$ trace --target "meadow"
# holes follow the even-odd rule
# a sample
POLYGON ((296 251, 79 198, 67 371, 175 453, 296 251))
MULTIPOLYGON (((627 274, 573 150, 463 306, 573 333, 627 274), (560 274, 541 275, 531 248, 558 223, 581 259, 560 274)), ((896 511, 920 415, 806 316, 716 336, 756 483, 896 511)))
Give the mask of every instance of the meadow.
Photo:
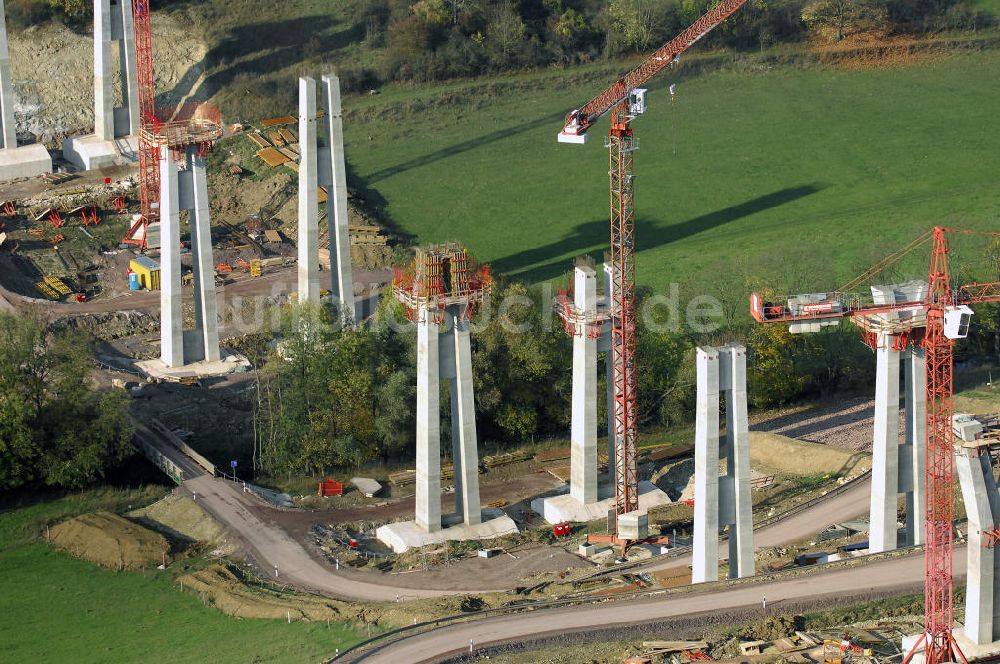
MULTIPOLYGON (((673 282, 681 284, 683 297, 705 292, 743 299, 750 284, 767 284, 796 293, 834 288, 934 225, 976 229, 997 229, 1000 211, 1000 136, 992 129, 1000 102, 1000 51, 930 53, 907 67, 859 70, 814 65, 772 66, 766 58, 714 56, 721 66, 681 66, 663 73, 651 87, 649 112, 633 124, 641 145, 636 157, 637 281, 660 291, 673 282), (666 88, 676 82, 678 95, 672 104, 666 88)), ((345 102, 348 161, 358 184, 367 188, 402 235, 418 243, 459 240, 499 272, 530 283, 566 279, 574 257, 586 253, 600 260, 608 243, 607 120, 592 128, 588 146, 557 144, 564 114, 598 94, 624 66, 601 64, 565 72, 555 71, 422 88, 395 86, 376 96, 350 98, 345 102)), ((925 274, 928 254, 921 253, 897 275, 904 279, 925 274)), ((975 263, 979 248, 967 257, 975 263)))
POLYGON ((354 632, 342 624, 330 624, 234 619, 203 603, 196 595, 181 591, 174 581, 176 570, 148 570, 141 573, 108 571, 54 550, 43 541, 46 523, 86 512, 104 509, 121 511, 147 503, 163 494, 163 489, 123 490, 103 488, 59 497, 15 503, 7 499, 0 507, 0 662, 72 661, 82 663, 135 662, 153 659, 175 663, 317 662, 359 639, 354 632))

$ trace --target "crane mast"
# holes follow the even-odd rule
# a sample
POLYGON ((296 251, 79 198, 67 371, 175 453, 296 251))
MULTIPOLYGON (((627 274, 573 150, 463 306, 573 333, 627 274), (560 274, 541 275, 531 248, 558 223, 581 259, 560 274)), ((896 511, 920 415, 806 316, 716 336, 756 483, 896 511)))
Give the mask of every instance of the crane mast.
POLYGON ((133 5, 140 128, 138 141, 140 216, 132 226, 122 242, 135 245, 144 251, 147 247, 147 233, 149 224, 159 222, 159 164, 160 150, 155 140, 158 129, 158 120, 156 115, 151 22, 150 0, 133 0, 133 5))
POLYGON ((559 142, 586 143, 588 128, 611 111, 611 120, 607 145, 609 149, 611 276, 611 314, 613 381, 613 410, 615 459, 608 462, 615 465, 615 521, 611 541, 622 546, 623 554, 630 542, 620 537, 619 519, 622 515, 638 509, 638 484, 636 449, 638 417, 637 408, 634 182, 633 159, 638 143, 630 123, 645 111, 645 85, 652 77, 677 60, 678 56, 745 4, 746 0, 723 0, 682 33, 659 49, 593 100, 568 114, 564 128, 558 137, 559 142))

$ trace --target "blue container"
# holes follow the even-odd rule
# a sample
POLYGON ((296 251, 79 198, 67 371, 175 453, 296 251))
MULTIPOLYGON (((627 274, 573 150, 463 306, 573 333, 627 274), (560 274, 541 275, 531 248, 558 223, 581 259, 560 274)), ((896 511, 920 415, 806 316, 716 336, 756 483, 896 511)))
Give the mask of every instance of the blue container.
POLYGON ((137 273, 130 271, 128 273, 128 282, 130 291, 138 291, 142 289, 141 285, 139 281, 139 277, 137 273))

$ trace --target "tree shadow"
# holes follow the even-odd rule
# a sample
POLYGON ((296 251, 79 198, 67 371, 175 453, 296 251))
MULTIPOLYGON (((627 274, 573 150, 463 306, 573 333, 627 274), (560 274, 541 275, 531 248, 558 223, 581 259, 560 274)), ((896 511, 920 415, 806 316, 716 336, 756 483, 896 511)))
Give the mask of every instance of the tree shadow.
POLYGON ((563 113, 557 112, 539 118, 452 145, 407 161, 375 172, 368 176, 367 181, 373 183, 415 168, 427 166, 443 159, 494 143, 518 134, 550 124, 563 117, 563 113))
POLYGON ((234 27, 207 52, 203 59, 190 67, 173 89, 158 96, 158 101, 175 104, 190 95, 193 101, 204 101, 231 84, 241 75, 260 75, 274 73, 310 58, 308 51, 317 56, 337 51, 360 39, 359 26, 349 26, 331 33, 337 22, 330 15, 315 15, 280 21, 256 23, 234 27), (211 72, 202 79, 202 73, 211 72))
MULTIPOLYGON (((532 248, 492 262, 492 268, 497 272, 531 283, 548 281, 566 272, 569 268, 571 259, 582 254, 589 254, 597 261, 601 260, 609 244, 609 220, 601 219, 575 225, 569 234, 558 241, 532 248)), ((818 182, 794 187, 784 188, 757 198, 676 224, 666 225, 646 219, 638 219, 636 223, 636 244, 641 249, 650 249, 681 240, 766 210, 787 204, 821 191, 826 186, 818 182)))

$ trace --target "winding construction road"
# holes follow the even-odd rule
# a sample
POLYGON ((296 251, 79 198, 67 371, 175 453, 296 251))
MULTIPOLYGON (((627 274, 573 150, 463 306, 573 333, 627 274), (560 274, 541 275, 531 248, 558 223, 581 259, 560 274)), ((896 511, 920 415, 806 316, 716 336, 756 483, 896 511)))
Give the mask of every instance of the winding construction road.
MULTIPOLYGON (((681 595, 622 602, 613 602, 505 616, 462 623, 416 635, 382 647, 367 654, 351 657, 349 661, 362 661, 370 664, 407 662, 413 664, 438 661, 447 657, 469 652, 470 639, 477 646, 496 645, 508 642, 518 642, 541 637, 667 620, 711 613, 728 614, 741 609, 761 608, 763 595, 767 597, 767 606, 781 610, 782 604, 809 602, 821 605, 824 598, 870 594, 888 594, 919 591, 923 587, 924 559, 922 553, 844 568, 832 569, 796 577, 736 585, 725 589, 702 593, 690 592, 681 595)), ((956 548, 955 577, 964 577, 965 565, 964 547, 956 548)))
MULTIPOLYGON (((256 497, 243 491, 239 484, 213 477, 175 447, 147 428, 139 433, 184 470, 184 487, 202 508, 238 538, 263 572, 271 574, 277 568, 277 580, 300 589, 351 599, 391 601, 448 595, 503 591, 509 588, 472 587, 464 589, 413 588, 393 585, 393 577, 351 570, 338 570, 313 558, 303 546, 279 526, 259 517, 263 507, 256 497)), ((756 547, 771 547, 797 541, 830 525, 867 512, 869 497, 869 480, 861 480, 845 491, 789 517, 757 530, 754 535, 756 547)), ((648 571, 689 565, 689 557, 678 557, 644 566, 648 571)))

